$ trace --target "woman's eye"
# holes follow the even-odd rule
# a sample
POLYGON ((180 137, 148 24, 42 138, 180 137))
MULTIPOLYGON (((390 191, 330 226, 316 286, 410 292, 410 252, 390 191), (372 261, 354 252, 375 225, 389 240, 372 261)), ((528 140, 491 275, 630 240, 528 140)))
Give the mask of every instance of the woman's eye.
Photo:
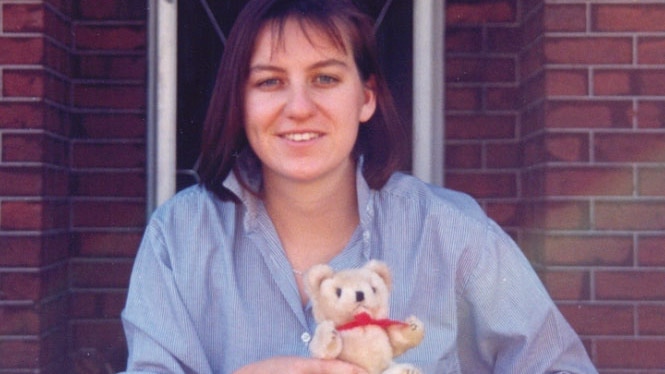
POLYGON ((279 86, 281 82, 278 78, 269 78, 267 79, 259 80, 256 85, 259 87, 264 88, 271 88, 279 86))
POLYGON ((315 83, 321 85, 330 85, 338 82, 338 79, 329 75, 317 75, 315 79, 315 83))

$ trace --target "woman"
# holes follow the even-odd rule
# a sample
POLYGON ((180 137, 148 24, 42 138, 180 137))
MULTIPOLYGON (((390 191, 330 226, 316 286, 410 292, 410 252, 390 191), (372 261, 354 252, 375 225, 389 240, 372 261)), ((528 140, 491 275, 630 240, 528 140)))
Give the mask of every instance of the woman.
POLYGON ((399 122, 376 59, 371 23, 349 0, 254 0, 245 7, 230 34, 205 123, 199 173, 203 183, 178 194, 155 213, 148 226, 136 260, 123 319, 130 351, 128 372, 211 373, 360 373, 361 369, 340 361, 308 359, 308 343, 316 327, 302 282, 303 271, 316 264, 327 263, 337 269, 360 266, 370 259, 384 260, 392 269, 395 287, 391 302, 391 318, 400 319, 413 314, 425 322, 427 333, 422 344, 402 357, 428 373, 595 373, 582 344, 555 307, 527 261, 509 237, 466 195, 431 186, 396 171, 401 160, 399 122))

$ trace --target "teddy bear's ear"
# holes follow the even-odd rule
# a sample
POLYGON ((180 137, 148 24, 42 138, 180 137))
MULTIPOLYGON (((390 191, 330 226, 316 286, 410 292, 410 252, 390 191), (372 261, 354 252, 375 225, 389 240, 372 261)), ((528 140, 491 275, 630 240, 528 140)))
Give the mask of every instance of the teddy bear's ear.
POLYGON ((363 267, 370 270, 374 272, 381 277, 386 285, 386 287, 390 290, 392 286, 392 278, 390 270, 387 264, 383 262, 376 260, 371 260, 363 267))
POLYGON ((304 279, 304 287, 307 294, 312 297, 317 293, 320 287, 322 282, 326 279, 330 278, 334 275, 334 271, 329 265, 322 264, 312 266, 305 274, 304 279))

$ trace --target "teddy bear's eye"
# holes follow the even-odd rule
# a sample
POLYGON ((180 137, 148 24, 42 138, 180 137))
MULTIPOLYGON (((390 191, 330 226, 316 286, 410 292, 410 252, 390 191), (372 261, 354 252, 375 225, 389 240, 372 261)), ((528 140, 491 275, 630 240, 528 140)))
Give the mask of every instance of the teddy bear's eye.
POLYGON ((377 291, 376 287, 372 287, 372 292, 374 293, 378 292, 377 291))
POLYGON ((342 291, 342 289, 340 288, 336 288, 336 294, 338 298, 341 297, 342 291))

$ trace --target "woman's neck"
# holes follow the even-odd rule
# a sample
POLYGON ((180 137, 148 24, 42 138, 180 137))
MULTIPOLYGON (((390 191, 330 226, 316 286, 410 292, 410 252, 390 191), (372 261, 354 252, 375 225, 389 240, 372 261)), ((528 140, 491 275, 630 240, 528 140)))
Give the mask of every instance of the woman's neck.
POLYGON ((297 183, 264 176, 264 200, 267 211, 276 229, 287 256, 295 270, 302 271, 315 264, 327 262, 344 249, 359 223, 355 170, 352 166, 346 173, 325 180, 311 183, 297 183))

